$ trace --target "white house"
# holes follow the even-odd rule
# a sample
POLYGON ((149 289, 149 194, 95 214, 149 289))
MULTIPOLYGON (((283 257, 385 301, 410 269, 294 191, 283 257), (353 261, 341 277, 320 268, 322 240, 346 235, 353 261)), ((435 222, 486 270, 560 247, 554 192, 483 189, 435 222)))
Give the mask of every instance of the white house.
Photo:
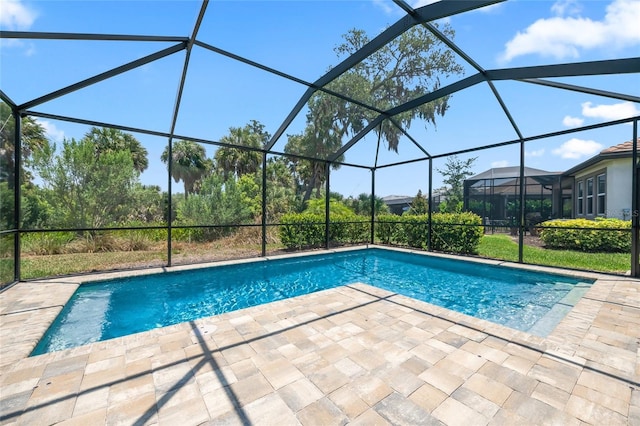
POLYGON ((632 140, 605 149, 595 156, 579 164, 563 173, 563 180, 571 180, 572 184, 573 216, 577 218, 594 218, 600 216, 627 220, 631 219, 631 209, 632 179, 634 171, 632 163, 632 140))

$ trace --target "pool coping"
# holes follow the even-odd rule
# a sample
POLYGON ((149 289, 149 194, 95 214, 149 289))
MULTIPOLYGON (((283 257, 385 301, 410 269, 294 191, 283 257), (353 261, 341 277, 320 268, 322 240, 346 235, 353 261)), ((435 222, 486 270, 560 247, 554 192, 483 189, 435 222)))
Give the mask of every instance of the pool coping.
MULTIPOLYGON (((465 261, 487 265, 504 267, 535 272, 542 272, 574 278, 594 280, 593 286, 600 279, 612 278, 603 274, 593 272, 569 270, 554 267, 527 265, 502 260, 460 256, 443 253, 437 253, 399 247, 390 247, 373 244, 292 253, 256 258, 244 258, 203 263, 141 269, 112 271, 82 275, 51 278, 40 280, 33 280, 21 282, 0 294, 0 319, 14 316, 20 329, 20 320, 29 325, 29 333, 7 327, 4 320, 0 332, 0 366, 28 357, 80 285, 123 278, 196 270, 257 262, 265 262, 276 260, 364 250, 373 248, 447 259, 465 261), (15 287, 19 289, 19 293, 11 298, 10 304, 4 296, 6 292, 17 293, 11 289, 15 287)), ((551 330, 546 330, 549 336, 558 325, 557 321, 551 330)), ((541 336, 531 333, 526 333, 536 337, 541 336)), ((470 315, 469 318, 482 320, 470 315)))

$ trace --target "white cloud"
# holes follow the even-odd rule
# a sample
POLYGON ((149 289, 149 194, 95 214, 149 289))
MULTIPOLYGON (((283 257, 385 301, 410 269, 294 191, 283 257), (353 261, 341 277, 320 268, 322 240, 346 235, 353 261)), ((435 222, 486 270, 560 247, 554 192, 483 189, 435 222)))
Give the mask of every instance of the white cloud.
POLYGON ((624 102, 616 104, 606 105, 594 105, 590 102, 581 103, 582 109, 582 113, 585 117, 598 118, 609 120, 615 120, 627 118, 640 115, 640 111, 633 102, 624 102))
POLYGON ((391 14, 399 10, 390 0, 372 0, 375 6, 381 9, 384 13, 389 14, 391 14))
POLYGON ((564 159, 578 159, 585 156, 591 156, 599 152, 603 147, 602 145, 592 140, 584 140, 573 138, 565 142, 558 148, 553 150, 553 154, 559 156, 564 159))
POLYGON ((491 163, 491 167, 494 168, 506 167, 509 165, 509 161, 507 160, 501 160, 499 161, 495 161, 491 163))
POLYGON ((29 29, 35 20, 36 16, 35 12, 21 2, 21 0, 0 0, 0 25, 6 30, 24 30, 29 29))
MULTIPOLYGON (((600 21, 578 16, 558 16, 537 20, 522 32, 518 32, 515 37, 506 43, 505 50, 499 58, 499 62, 508 62, 519 56, 530 54, 538 54, 544 56, 550 56, 558 59, 579 57, 581 50, 600 48, 618 48, 640 44, 640 0, 615 0, 607 6, 604 18, 600 21)), ((575 7, 571 7, 571 2, 560 2, 553 5, 552 10, 555 14, 577 13, 575 7)))
POLYGON ((64 138, 64 131, 58 128, 52 123, 46 120, 36 119, 37 123, 43 127, 48 138, 55 142, 61 142, 64 138))
POLYGON ((577 117, 572 117, 568 115, 564 117, 562 122, 564 126, 569 127, 577 127, 581 126, 584 122, 584 119, 577 117))
POLYGON ((542 148, 541 149, 532 151, 525 151, 525 156, 530 157, 540 157, 544 155, 546 149, 542 148))
POLYGON ((579 14, 582 10, 582 6, 578 2, 577 0, 558 0, 552 5, 551 10, 555 15, 560 16, 571 15, 575 15, 579 14))

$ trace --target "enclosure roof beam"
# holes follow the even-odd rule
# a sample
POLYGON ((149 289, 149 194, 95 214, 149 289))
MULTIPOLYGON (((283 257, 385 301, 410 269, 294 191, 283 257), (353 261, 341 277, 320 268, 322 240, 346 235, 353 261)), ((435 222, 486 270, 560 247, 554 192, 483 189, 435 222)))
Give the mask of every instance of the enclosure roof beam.
POLYGON ((415 99, 393 108, 389 110, 384 114, 379 115, 373 120, 362 130, 357 134, 330 157, 330 161, 334 160, 345 153, 349 149, 357 142, 363 138, 366 134, 372 130, 386 118, 396 115, 431 101, 463 89, 474 85, 480 82, 484 81, 484 77, 479 73, 474 75, 415 99))
POLYGON ((383 115, 384 111, 380 109, 332 90, 322 87, 317 87, 312 83, 275 69, 243 57, 208 44, 195 39, 194 44, 203 48, 259 69, 308 87, 317 90, 321 91, 336 97, 360 106, 383 115))
POLYGON ((388 110, 385 112, 390 116, 394 116, 420 106, 424 104, 459 91, 485 81, 485 77, 480 73, 473 74, 475 75, 470 76, 446 86, 402 104, 388 110))
POLYGON ((35 99, 18 106, 19 110, 29 109, 33 107, 60 97, 94 84, 131 70, 165 57, 184 49, 186 45, 184 41, 173 46, 136 60, 84 80, 35 99))
POLYGON ((493 93, 500 105, 504 113, 515 131, 520 139, 524 138, 513 117, 498 91, 492 81, 487 81, 488 84, 493 93))
POLYGON ((431 156, 425 148, 418 142, 393 118, 389 118, 388 120, 406 136, 416 147, 428 157, 432 157, 431 156))
POLYGON ((607 127, 634 122, 632 121, 640 119, 640 115, 634 117, 617 120, 580 127, 553 132, 535 135, 513 140, 476 147, 434 155, 433 154, 433 159, 469 153, 516 144, 523 142, 527 142, 570 134, 607 127))
POLYGON ((594 61, 537 66, 499 69, 489 70, 485 72, 489 80, 520 80, 536 78, 568 77, 575 76, 585 76, 636 73, 640 72, 640 57, 622 59, 594 61))
MULTIPOLYGON (((159 137, 168 138, 172 136, 170 133, 115 124, 71 117, 29 110, 22 112, 26 115, 54 120, 63 121, 95 127, 100 127, 111 128, 127 132, 137 133, 159 137)), ((272 155, 277 155, 301 159, 311 161, 327 162, 329 161, 307 156, 296 154, 273 151, 267 151, 261 148, 250 147, 211 140, 204 139, 183 135, 174 134, 173 137, 180 139, 188 140, 199 143, 221 147, 264 153, 272 155)), ((370 166, 351 163, 333 161, 334 164, 366 169, 370 169, 370 166)))
MULTIPOLYGON (((452 41, 430 22, 419 21, 422 25, 432 33, 441 41, 472 66, 479 72, 484 72, 484 69, 452 41)), ((403 0, 393 0, 396 4, 412 17, 416 18, 416 10, 403 0)), ((505 1, 507 0, 500 0, 505 1)))
POLYGON ((597 75, 635 73, 640 72, 640 58, 630 58, 626 59, 597 61, 577 63, 540 66, 500 69, 486 71, 486 74, 478 73, 398 106, 387 110, 388 115, 392 116, 402 113, 426 103, 469 87, 485 80, 517 80, 534 78, 597 75))
MULTIPOLYGON (((417 9, 414 16, 406 16, 402 18, 333 68, 313 83, 313 87, 322 87, 329 83, 406 31, 419 23, 443 18, 503 1, 504 0, 443 0, 417 9)), ((310 88, 302 96, 268 143, 267 148, 271 149, 279 139, 316 90, 310 88)))
POLYGON ((0 99, 5 103, 11 107, 11 109, 15 109, 18 107, 17 106, 13 100, 0 89, 0 99))
POLYGON ((367 134, 382 122, 386 117, 383 115, 378 115, 375 119, 371 121, 368 125, 357 134, 349 141, 333 154, 329 157, 329 161, 332 162, 334 161, 342 155, 360 140, 367 134))
POLYGON ((77 33, 41 32, 15 31, 0 31, 0 38, 17 39, 61 40, 101 41, 128 41, 151 42, 186 42, 189 38, 182 36, 161 36, 139 35, 109 34, 77 33))
POLYGON ((640 97, 626 94, 601 90, 580 86, 546 80, 540 79, 523 79, 519 81, 550 87, 573 91, 600 96, 633 102, 640 103, 640 97))
POLYGON ((421 158, 417 158, 409 160, 407 160, 399 162, 391 163, 383 165, 378 166, 377 169, 386 168, 396 166, 398 166, 420 162, 429 160, 436 157, 423 157, 421 158))
POLYGON ((68 122, 85 125, 93 127, 101 127, 110 128, 123 131, 162 137, 169 137, 169 133, 165 132, 157 131, 114 124, 92 120, 83 119, 35 111, 28 110, 23 113, 29 116, 68 122))
POLYGON ((170 129, 170 142, 173 137, 179 113, 184 86, 189 65, 192 48, 208 5, 208 0, 203 0, 203 2, 200 10, 191 36, 186 46, 186 53, 184 63, 174 106, 170 129))

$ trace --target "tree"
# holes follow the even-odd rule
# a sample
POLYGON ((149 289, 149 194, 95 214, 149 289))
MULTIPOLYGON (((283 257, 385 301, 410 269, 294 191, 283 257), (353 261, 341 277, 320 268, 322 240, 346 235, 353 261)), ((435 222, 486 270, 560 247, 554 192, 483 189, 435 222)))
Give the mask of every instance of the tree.
POLYGON ((464 180, 473 174, 471 169, 477 157, 470 158, 466 160, 461 160, 456 156, 448 156, 444 169, 438 169, 436 170, 443 175, 444 193, 446 197, 446 201, 442 202, 439 207, 440 211, 445 212, 461 212, 463 203, 463 188, 464 180))
POLYGON ((112 152, 125 151, 129 152, 136 170, 141 173, 148 168, 147 150, 141 144, 134 136, 117 129, 92 127, 83 137, 89 140, 94 144, 96 151, 96 155, 101 155, 107 152, 112 152))
MULTIPOLYGON (((11 109, 8 105, 0 101, 0 180, 8 182, 9 188, 13 188, 14 183, 12 178, 15 167, 14 161, 15 145, 14 141, 15 133, 15 123, 11 109)), ((48 141, 44 127, 32 118, 27 116, 21 119, 21 155, 25 165, 29 165, 29 160, 33 153, 46 145, 48 141)), ((27 183, 31 178, 30 174, 22 172, 22 181, 27 183)))
POLYGON ((404 214, 411 215, 420 215, 427 214, 429 210, 429 206, 427 198, 423 195, 420 189, 414 198, 414 199, 408 211, 404 214))
MULTIPOLYGON (((427 29, 418 25, 393 40, 372 54, 330 83, 327 88, 346 95, 382 110, 387 110, 395 106, 403 104, 420 96, 438 90, 441 86, 440 79, 462 74, 465 69, 457 63, 454 53, 427 29)), ((345 134, 348 128, 353 132, 358 132, 379 113, 335 98, 340 105, 332 109, 345 134)), ((436 115, 443 116, 448 108, 450 97, 446 96, 419 106, 393 118, 403 127, 408 128, 416 117, 425 120, 427 124, 436 125, 436 115)), ((344 42, 335 49, 339 56, 351 55, 371 41, 363 30, 353 29, 343 36, 344 42)), ((384 121, 376 131, 387 143, 390 150, 397 151, 402 132, 389 121, 384 121)), ((453 39, 455 31, 447 24, 441 25, 435 24, 448 38, 453 39)))
MULTIPOLYGON (((202 146, 192 141, 179 140, 173 144, 172 148, 171 169, 171 173, 175 182, 183 181, 185 190, 185 200, 188 195, 194 193, 197 182, 203 178, 212 167, 211 162, 206 157, 206 151, 202 146)), ((169 148, 167 145, 161 156, 161 160, 168 165, 169 157, 169 148)))
POLYGON ((138 178, 131 156, 125 151, 106 152, 99 156, 95 156, 95 144, 89 139, 77 140, 64 140, 61 152, 56 156, 56 145, 48 144, 34 154, 34 168, 42 179, 53 212, 52 225, 73 228, 97 228, 116 225, 127 221, 131 203, 131 191, 138 178))
MULTIPOLYGON (((416 26, 387 44, 341 75, 326 86, 330 90, 340 93, 381 110, 387 110, 440 88, 440 78, 462 73, 463 69, 455 60, 453 52, 429 31, 421 26, 416 26)), ((311 157, 329 159, 342 145, 344 136, 356 134, 375 118, 379 113, 318 90, 308 102, 307 125, 302 134, 290 135, 284 151, 311 157)), ((304 201, 309 199, 315 188, 317 195, 326 179, 325 163, 293 159, 292 166, 296 171, 304 201)), ((424 104, 392 118, 401 126, 408 129, 415 118, 425 120, 427 124, 436 125, 436 115, 443 116, 449 106, 449 96, 424 104)), ((353 29, 343 36, 344 42, 335 49, 338 56, 351 55, 371 41, 364 31, 353 29)), ((397 152, 402 131, 387 119, 375 131, 387 144, 389 149, 397 152)), ((440 31, 453 39, 454 31, 446 23, 440 31)), ((333 169, 338 168, 338 164, 332 164, 333 169)))
POLYGON ((293 175, 287 165, 287 161, 281 157, 277 158, 271 158, 267 160, 267 171, 266 203, 267 217, 269 221, 277 222, 283 214, 293 211, 299 211, 303 207, 296 197, 296 186, 293 175))
MULTIPOLYGON (((371 216, 371 194, 362 193, 356 198, 351 198, 351 197, 346 200, 346 203, 356 214, 364 216, 371 216)), ((374 199, 375 201, 375 214, 377 215, 387 213, 389 212, 388 206, 384 202, 381 198, 376 196, 374 199)))
MULTIPOLYGON (((188 225, 225 225, 240 224, 250 222, 252 217, 250 206, 244 203, 242 192, 234 178, 225 181, 218 174, 212 174, 203 179, 201 189, 198 193, 181 202, 178 206, 178 223, 188 225)), ((208 239, 215 238, 229 233, 229 229, 221 228, 203 229, 204 236, 208 239)))
MULTIPOLYGON (((256 173, 260 168, 262 161, 262 153, 257 150, 251 150, 222 146, 215 153, 214 158, 216 167, 221 170, 225 181, 232 175, 238 178, 246 174, 256 173)), ((262 149, 266 145, 270 138, 269 133, 264 130, 264 125, 255 120, 251 120, 250 123, 241 128, 231 127, 228 135, 223 136, 219 141, 228 144, 242 146, 258 149, 262 149)))
MULTIPOLYGON (((321 119, 322 115, 309 113, 307 117, 308 122, 304 132, 298 135, 289 135, 287 144, 285 146, 285 153, 291 153, 314 158, 327 158, 341 147, 341 137, 326 123, 319 123, 313 117, 321 119)), ((321 161, 314 161, 290 156, 291 167, 298 186, 298 192, 301 196, 303 202, 308 201, 315 189, 317 198, 321 196, 321 189, 326 179, 326 163, 321 161)), ((340 166, 334 163, 330 166, 336 170, 340 166)), ((337 161, 342 161, 342 155, 337 161)))

